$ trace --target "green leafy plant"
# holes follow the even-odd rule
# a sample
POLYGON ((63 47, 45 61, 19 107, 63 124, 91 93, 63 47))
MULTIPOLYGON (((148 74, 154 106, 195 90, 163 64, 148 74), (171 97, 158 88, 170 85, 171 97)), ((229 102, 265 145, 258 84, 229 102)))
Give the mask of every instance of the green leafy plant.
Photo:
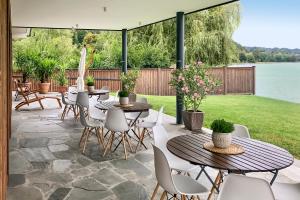
POLYGON ((55 59, 51 58, 41 58, 41 57, 37 55, 32 58, 35 66, 35 76, 41 83, 45 83, 49 81, 49 80, 54 74, 57 69, 58 69, 57 62, 55 59))
POLYGON ((199 111, 200 104, 201 104, 203 99, 205 98, 207 94, 214 92, 214 89, 220 85, 220 81, 216 80, 208 73, 207 68, 200 65, 203 64, 199 62, 195 65, 190 66, 183 69, 178 69, 173 71, 170 83, 171 86, 176 89, 181 96, 183 96, 185 109, 188 111, 190 110, 194 112, 199 111))
POLYGON ((22 82, 25 83, 28 81, 28 80, 33 74, 34 69, 32 61, 30 57, 31 56, 29 50, 20 48, 21 49, 17 49, 14 53, 14 64, 16 68, 16 72, 17 71, 22 73, 22 82))
POLYGON ((56 82, 60 85, 58 86, 66 86, 68 83, 68 79, 66 77, 65 72, 65 68, 63 67, 61 67, 59 71, 55 77, 56 82))
POLYGON ((233 123, 225 121, 224 119, 216 119, 218 120, 214 120, 211 125, 211 129, 212 129, 214 133, 230 133, 234 130, 234 126, 233 123))
POLYGON ((86 82, 87 86, 94 86, 94 80, 95 82, 94 77, 90 76, 89 76, 86 77, 86 82))
POLYGON ((127 91, 123 91, 125 90, 121 91, 118 93, 119 98, 120 97, 128 97, 129 96, 129 92, 127 91))
POLYGON ((133 93, 135 88, 136 82, 137 78, 138 80, 139 74, 139 70, 135 69, 136 70, 131 70, 126 73, 122 73, 120 77, 122 86, 122 90, 125 91, 127 91, 129 93, 133 93))

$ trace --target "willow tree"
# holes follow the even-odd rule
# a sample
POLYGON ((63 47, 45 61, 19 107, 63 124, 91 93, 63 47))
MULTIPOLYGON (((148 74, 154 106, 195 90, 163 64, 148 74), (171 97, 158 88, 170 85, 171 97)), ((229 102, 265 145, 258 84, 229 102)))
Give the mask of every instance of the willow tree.
POLYGON ((238 53, 236 47, 236 45, 232 39, 232 35, 238 26, 240 22, 240 8, 239 3, 234 3, 219 7, 218 7, 186 16, 186 42, 185 40, 186 54, 187 62, 192 63, 190 62, 201 61, 209 65, 219 65, 224 64, 226 65, 232 62, 238 61, 238 53))

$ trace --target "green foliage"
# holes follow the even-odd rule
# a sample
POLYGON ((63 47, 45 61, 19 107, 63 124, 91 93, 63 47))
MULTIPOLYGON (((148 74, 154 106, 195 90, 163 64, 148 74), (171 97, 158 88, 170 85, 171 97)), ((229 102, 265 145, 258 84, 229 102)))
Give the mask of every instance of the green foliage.
POLYGON ((216 119, 218 120, 214 120, 211 125, 211 129, 212 129, 214 133, 231 133, 234 129, 233 123, 225 121, 224 119, 216 119))
POLYGON ((35 63, 35 69, 34 73, 36 78, 42 83, 48 82, 49 80, 53 75, 58 68, 57 62, 55 59, 49 58, 41 58, 37 56, 33 58, 33 62, 35 63))
POLYGON ((59 85, 60 86, 66 86, 68 83, 68 79, 66 77, 65 71, 65 67, 61 67, 59 70, 59 72, 54 76, 56 77, 54 77, 56 81, 59 85))
POLYGON ((89 76, 86 77, 86 82, 87 86, 94 86, 94 80, 95 82, 94 77, 90 76, 89 76))
POLYGON ((124 90, 120 91, 119 90, 118 96, 121 97, 128 97, 129 96, 129 92, 124 90))
POLYGON ((198 65, 189 66, 188 68, 173 70, 170 85, 173 86, 180 95, 184 96, 184 104, 186 110, 193 110, 195 113, 199 108, 202 101, 206 96, 208 94, 214 91, 214 89, 220 85, 220 81, 216 80, 212 76, 208 74, 206 67, 198 65))
POLYGON ((128 93, 133 93, 135 88, 137 78, 139 77, 139 70, 131 70, 126 73, 122 73, 120 77, 122 86, 122 90, 125 91, 130 92, 128 93))

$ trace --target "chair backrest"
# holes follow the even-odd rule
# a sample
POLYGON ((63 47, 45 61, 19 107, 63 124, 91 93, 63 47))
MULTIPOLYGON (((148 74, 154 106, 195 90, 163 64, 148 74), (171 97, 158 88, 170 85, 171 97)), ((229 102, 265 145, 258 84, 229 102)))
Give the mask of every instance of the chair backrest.
MULTIPOLYGON (((135 118, 140 114, 139 118, 145 118, 149 116, 149 111, 144 111, 146 112, 142 112, 141 114, 138 112, 134 112, 128 113, 128 117, 129 116, 133 118, 135 118)), ((147 98, 143 97, 139 97, 136 99, 136 102, 149 104, 148 103, 147 98)))
POLYGON ((162 124, 163 118, 163 113, 164 107, 162 106, 159 111, 158 114, 157 118, 156 125, 161 124, 162 124))
POLYGON ((86 108, 89 108, 89 97, 87 92, 78 92, 76 100, 76 105, 78 105, 82 106, 86 108))
POLYGON ((120 90, 118 90, 115 95, 114 100, 114 101, 118 101, 119 100, 119 96, 120 90))
POLYGON ((231 174, 226 177, 224 182, 222 185, 218 198, 218 200, 255 200, 253 199, 262 200, 275 200, 275 198, 273 193, 269 184, 266 180, 256 178, 240 175, 231 174))
POLYGON ((153 133, 154 141, 155 146, 159 147, 160 149, 164 151, 168 151, 166 145, 168 141, 168 134, 164 127, 160 124, 156 124, 152 129, 153 133))
POLYGON ((154 161, 156 178, 160 186, 169 193, 172 194, 176 194, 178 193, 176 188, 174 184, 172 179, 171 170, 168 162, 166 157, 163 152, 160 148, 154 145, 151 146, 153 146, 154 156, 154 161))
POLYGON ((88 126, 87 120, 86 119, 88 116, 88 112, 87 108, 80 105, 78 105, 79 109, 80 117, 80 121, 82 125, 86 127, 87 126, 88 126))
POLYGON ((127 131, 130 129, 129 127, 124 113, 123 110, 122 110, 118 108, 110 108, 107 113, 105 123, 105 128, 111 131, 118 132, 122 132, 127 131))
POLYGON ((66 105, 67 104, 65 94, 64 92, 61 93, 62 99, 62 103, 66 105))
POLYGON ((236 124, 234 124, 234 131, 232 133, 233 136, 245 138, 250 138, 250 135, 247 127, 242 125, 236 124))
POLYGON ((77 88, 73 86, 70 86, 68 89, 68 100, 71 101, 76 102, 77 96, 77 88))

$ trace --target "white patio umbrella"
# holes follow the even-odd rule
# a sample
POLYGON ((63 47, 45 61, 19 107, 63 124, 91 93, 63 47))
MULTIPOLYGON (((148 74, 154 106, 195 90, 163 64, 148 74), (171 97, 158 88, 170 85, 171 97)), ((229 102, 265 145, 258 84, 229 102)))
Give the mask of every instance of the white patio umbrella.
POLYGON ((81 55, 78 71, 79 76, 78 77, 76 82, 77 84, 77 88, 78 92, 80 92, 84 91, 84 81, 85 67, 86 53, 86 49, 84 46, 81 52, 81 55))

